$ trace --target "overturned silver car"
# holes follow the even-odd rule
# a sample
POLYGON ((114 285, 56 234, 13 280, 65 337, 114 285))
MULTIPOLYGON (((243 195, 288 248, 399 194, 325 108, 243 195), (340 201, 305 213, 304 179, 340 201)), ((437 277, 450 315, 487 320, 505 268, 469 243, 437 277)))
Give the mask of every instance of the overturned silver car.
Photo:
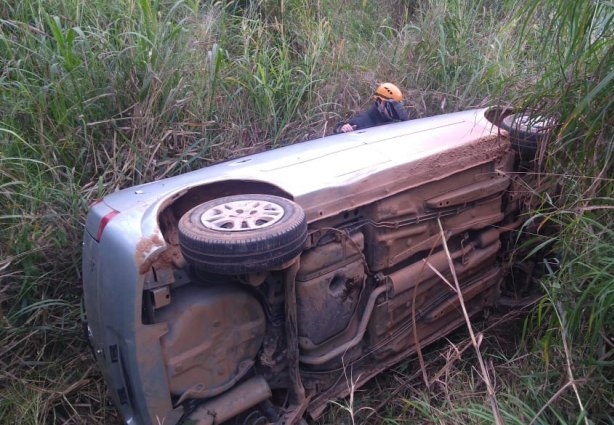
POLYGON ((229 161, 189 173, 112 193, 90 208, 84 236, 83 271, 87 333, 97 361, 126 424, 225 423, 297 423, 306 415, 317 418, 330 400, 348 395, 347 370, 362 384, 379 373, 462 325, 464 320, 453 277, 457 278, 468 314, 475 315, 498 304, 509 268, 503 257, 506 237, 520 226, 527 198, 523 193, 523 173, 518 173, 519 156, 506 131, 497 125, 507 113, 493 108, 437 116, 331 136, 229 161))

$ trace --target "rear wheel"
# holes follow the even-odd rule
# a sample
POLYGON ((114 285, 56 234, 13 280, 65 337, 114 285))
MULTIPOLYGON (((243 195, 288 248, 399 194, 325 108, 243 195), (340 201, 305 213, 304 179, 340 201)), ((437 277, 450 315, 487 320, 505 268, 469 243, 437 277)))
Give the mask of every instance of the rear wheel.
POLYGON ((307 234, 307 226, 304 212, 300 206, 290 200, 272 195, 252 194, 224 197, 206 202, 190 210, 180 219, 178 228, 180 248, 187 262, 195 267, 215 273, 230 274, 257 272, 277 267, 297 256, 303 249, 307 234))
POLYGON ((513 147, 520 155, 522 159, 534 159, 539 143, 554 127, 554 120, 550 118, 528 113, 518 113, 504 117, 501 122, 500 126, 509 132, 511 141, 513 147))

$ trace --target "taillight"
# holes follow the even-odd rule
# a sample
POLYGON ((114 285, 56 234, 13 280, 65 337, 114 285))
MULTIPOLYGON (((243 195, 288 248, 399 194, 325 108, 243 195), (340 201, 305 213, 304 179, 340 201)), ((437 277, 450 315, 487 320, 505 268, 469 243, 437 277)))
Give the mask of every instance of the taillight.
POLYGON ((105 215, 100 221, 97 233, 96 240, 100 241, 103 231, 106 226, 112 218, 116 216, 120 212, 113 210, 105 215))

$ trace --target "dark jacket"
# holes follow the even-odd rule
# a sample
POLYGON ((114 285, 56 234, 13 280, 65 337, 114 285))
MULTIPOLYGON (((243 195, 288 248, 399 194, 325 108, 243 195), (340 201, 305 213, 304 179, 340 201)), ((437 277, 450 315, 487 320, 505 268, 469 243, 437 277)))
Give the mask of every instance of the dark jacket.
MULTIPOLYGON (((349 119, 348 123, 356 128, 355 130, 368 128, 385 124, 397 121, 404 121, 409 120, 409 116, 401 104, 397 102, 391 104, 395 111, 393 115, 397 115, 398 119, 389 119, 380 112, 375 101, 369 109, 358 114, 349 119)), ((335 129, 335 133, 341 133, 341 127, 346 123, 339 123, 335 129)))

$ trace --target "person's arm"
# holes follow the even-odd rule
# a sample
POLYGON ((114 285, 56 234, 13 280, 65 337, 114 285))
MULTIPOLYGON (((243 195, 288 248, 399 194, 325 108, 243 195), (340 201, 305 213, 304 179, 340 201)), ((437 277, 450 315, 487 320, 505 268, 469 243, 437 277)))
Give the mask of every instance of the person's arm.
POLYGON ((351 118, 348 122, 354 131, 355 130, 364 129, 372 127, 377 124, 371 114, 378 114, 376 106, 373 106, 369 109, 361 112, 351 118))
POLYGON ((407 112, 401 103, 394 100, 388 100, 386 103, 386 107, 388 110, 390 115, 394 118, 400 121, 405 121, 409 120, 409 116, 407 112))
POLYGON ((338 124, 335 129, 335 133, 344 133, 373 126, 369 116, 369 111, 364 111, 350 118, 347 122, 338 124))

